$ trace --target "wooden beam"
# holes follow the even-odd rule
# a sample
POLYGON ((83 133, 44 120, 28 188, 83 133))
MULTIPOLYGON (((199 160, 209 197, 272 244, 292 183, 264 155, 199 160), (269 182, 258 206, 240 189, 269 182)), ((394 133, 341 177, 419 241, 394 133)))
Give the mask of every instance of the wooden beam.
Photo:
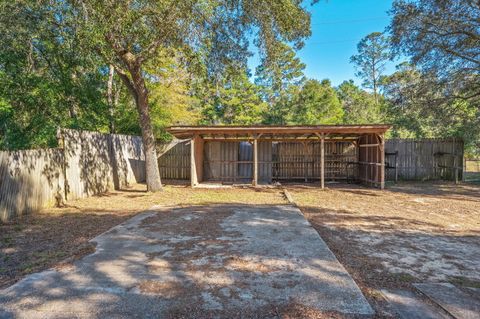
MULTIPOLYGON (((257 139, 260 141, 279 142, 305 142, 316 141, 319 139, 311 138, 306 139, 290 138, 274 138, 276 137, 270 138, 265 136, 257 139)), ((230 137, 226 139, 222 138, 215 138, 210 136, 206 136, 202 139, 206 141, 211 141, 234 142, 247 141, 251 143, 252 137, 241 137, 233 138, 235 137, 230 137)), ((325 143, 348 142, 354 143, 357 140, 353 139, 339 139, 325 138, 325 143)))
POLYGON ((377 147, 381 145, 378 143, 376 144, 363 144, 357 145, 360 147, 377 147))
POLYGON ((385 187, 385 140, 383 134, 381 135, 379 135, 380 143, 379 152, 380 150, 380 165, 381 163, 380 170, 380 188, 383 190, 385 187))
POLYGON ((456 148, 456 139, 454 136, 453 141, 452 149, 453 147, 452 154, 453 154, 454 178, 455 184, 458 184, 459 181, 458 176, 458 170, 456 148))
POLYGON ((256 187, 258 184, 258 141, 256 137, 253 141, 253 176, 252 185, 256 187))
POLYGON ((195 160, 197 184, 201 183, 203 180, 203 171, 204 151, 204 141, 201 137, 201 136, 197 135, 194 139, 195 139, 195 146, 194 144, 195 152, 195 160))
POLYGON ((325 154, 324 145, 325 139, 324 134, 321 134, 321 188, 324 189, 325 185, 324 179, 325 175, 325 154))
POLYGON ((353 135, 370 134, 381 134, 387 131, 392 126, 388 125, 322 125, 318 126, 178 126, 170 127, 166 130, 177 137, 191 136, 197 134, 223 134, 225 133, 230 135, 235 134, 250 134, 250 135, 262 133, 267 134, 311 134, 320 133, 328 135, 331 134, 349 134, 353 135))
POLYGON ((194 187, 198 185, 197 171, 196 168, 196 162, 195 153, 196 155, 195 148, 195 138, 196 137, 192 138, 190 142, 191 150, 190 162, 191 168, 191 187, 194 187))

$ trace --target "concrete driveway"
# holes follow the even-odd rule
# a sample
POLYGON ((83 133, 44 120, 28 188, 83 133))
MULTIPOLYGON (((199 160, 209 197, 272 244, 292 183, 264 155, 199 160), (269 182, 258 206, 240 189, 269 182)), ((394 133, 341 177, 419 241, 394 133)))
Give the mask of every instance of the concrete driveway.
POLYGON ((0 292, 0 318, 79 318, 132 317, 144 318, 211 317, 275 317, 281 309, 299 305, 310 311, 327 312, 331 311, 353 314, 372 314, 372 309, 353 280, 297 208, 289 206, 222 206, 195 207, 153 210, 140 214, 92 240, 97 243, 96 252, 76 262, 72 267, 35 274, 0 292))

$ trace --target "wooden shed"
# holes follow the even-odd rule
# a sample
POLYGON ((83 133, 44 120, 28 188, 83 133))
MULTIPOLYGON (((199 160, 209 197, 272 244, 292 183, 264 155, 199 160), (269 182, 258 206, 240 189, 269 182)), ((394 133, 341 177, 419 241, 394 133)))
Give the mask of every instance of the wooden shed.
POLYGON ((190 139, 191 185, 195 186, 203 182, 251 182, 255 186, 261 183, 270 183, 274 181, 292 180, 305 181, 317 181, 323 189, 326 180, 356 181, 384 189, 385 179, 384 133, 391 127, 387 125, 330 125, 308 126, 256 126, 176 126, 168 128, 168 132, 180 139, 190 139))

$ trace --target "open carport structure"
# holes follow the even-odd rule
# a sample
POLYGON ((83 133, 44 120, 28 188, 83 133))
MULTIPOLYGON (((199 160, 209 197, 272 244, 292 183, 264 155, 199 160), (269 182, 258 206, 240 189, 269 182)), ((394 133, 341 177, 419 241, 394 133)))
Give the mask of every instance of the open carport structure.
POLYGON ((191 150, 190 155, 191 185, 196 186, 203 182, 225 182, 230 183, 251 181, 253 185, 281 180, 317 181, 323 189, 326 180, 336 180, 355 181, 383 189, 385 184, 385 169, 384 134, 391 127, 388 125, 320 125, 316 126, 174 126, 167 130, 178 139, 190 139, 191 150))

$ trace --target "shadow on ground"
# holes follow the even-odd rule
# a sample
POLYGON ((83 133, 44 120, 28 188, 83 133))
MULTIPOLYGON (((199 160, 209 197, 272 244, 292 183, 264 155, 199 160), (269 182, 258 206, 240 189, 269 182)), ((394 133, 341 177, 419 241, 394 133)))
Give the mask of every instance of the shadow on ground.
POLYGON ((52 270, 32 275, 0 293, 0 304, 5 310, 0 317, 33 316, 39 315, 66 316, 73 314, 89 318, 101 318, 107 315, 182 317, 241 317, 274 318, 292 311, 296 317, 310 315, 333 317, 345 314, 372 314, 372 310, 355 283, 318 235, 297 209, 291 206, 253 205, 211 205, 207 206, 192 206, 170 210, 160 209, 142 213, 96 238, 97 251, 74 263, 70 267, 56 271, 52 270))

